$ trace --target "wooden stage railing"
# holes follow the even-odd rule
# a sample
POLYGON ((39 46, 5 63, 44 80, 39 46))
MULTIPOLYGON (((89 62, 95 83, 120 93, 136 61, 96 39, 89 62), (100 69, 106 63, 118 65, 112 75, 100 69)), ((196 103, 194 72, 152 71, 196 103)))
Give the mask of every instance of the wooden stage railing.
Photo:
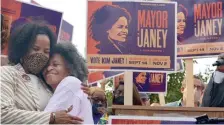
POLYGON ((167 114, 178 114, 186 116, 198 116, 206 114, 210 117, 208 118, 215 118, 213 117, 220 118, 224 118, 224 108, 203 107, 167 107, 159 106, 161 107, 143 106, 130 106, 118 105, 114 105, 113 104, 112 109, 115 115, 135 115, 146 116, 165 115, 170 116, 167 114))

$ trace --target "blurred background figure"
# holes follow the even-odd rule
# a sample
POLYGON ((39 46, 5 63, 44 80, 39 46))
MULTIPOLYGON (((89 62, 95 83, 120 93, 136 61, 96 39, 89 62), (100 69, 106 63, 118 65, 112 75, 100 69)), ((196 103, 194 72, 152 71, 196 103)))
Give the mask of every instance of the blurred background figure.
POLYGON ((151 105, 150 104, 150 100, 148 94, 144 93, 140 93, 139 92, 142 103, 142 105, 147 106, 151 105))
MULTIPOLYGON (((201 105, 200 102, 201 96, 203 95, 205 86, 204 85, 203 81, 197 76, 194 76, 194 101, 195 107, 199 107, 201 105)), ((181 90, 180 90, 183 95, 181 99, 178 101, 172 102, 165 105, 165 106, 176 107, 184 107, 186 106, 186 102, 187 98, 186 97, 187 94, 186 83, 187 85, 186 80, 183 80, 181 90)))
POLYGON ((100 119, 106 115, 107 115, 107 102, 104 90, 98 87, 91 87, 90 90, 91 101, 92 105, 92 109, 94 124, 97 124, 100 120, 100 119))
POLYGON ((205 107, 224 107, 224 53, 223 53, 219 55, 218 59, 213 65, 213 66, 217 66, 216 70, 212 75, 208 84, 206 88, 202 102, 202 106, 205 107))
MULTIPOLYGON (((116 83, 116 79, 115 82, 115 86, 113 96, 113 104, 116 105, 124 105, 124 81, 123 77, 120 77, 119 82, 119 84, 116 83)), ((133 82, 133 105, 142 105, 142 103, 140 97, 139 92, 137 88, 133 82)))

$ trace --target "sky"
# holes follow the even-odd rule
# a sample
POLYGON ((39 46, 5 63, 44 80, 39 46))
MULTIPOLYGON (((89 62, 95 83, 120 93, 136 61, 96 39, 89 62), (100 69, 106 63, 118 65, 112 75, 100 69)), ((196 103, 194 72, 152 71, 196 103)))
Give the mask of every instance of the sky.
MULTIPOLYGON (((63 19, 65 20, 74 26, 73 33, 73 39, 72 43, 76 46, 81 54, 85 57, 86 44, 87 24, 87 0, 35 0, 36 2, 45 7, 51 9, 63 12, 63 19)), ((206 68, 206 67, 210 67, 211 69, 215 69, 215 67, 210 66, 215 62, 217 58, 215 57, 212 58, 206 58, 196 59, 198 63, 196 64, 194 64, 194 74, 198 74, 200 71, 203 74, 206 68)), ((20 1, 30 2, 30 0, 22 0, 20 1)))

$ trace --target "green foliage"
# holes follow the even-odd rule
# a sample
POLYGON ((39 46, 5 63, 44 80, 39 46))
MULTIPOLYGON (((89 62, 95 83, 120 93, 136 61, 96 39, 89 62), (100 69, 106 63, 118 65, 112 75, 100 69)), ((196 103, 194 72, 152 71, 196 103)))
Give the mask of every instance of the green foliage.
POLYGON ((113 78, 109 79, 106 85, 105 90, 107 101, 108 106, 111 106, 112 105, 113 93, 112 91, 113 87, 113 79, 111 79, 113 78))
POLYGON ((166 103, 173 102, 178 100, 182 97, 182 93, 180 91, 182 83, 183 79, 184 81, 185 72, 181 72, 179 73, 173 73, 168 75, 169 80, 168 81, 167 93, 165 99, 166 103))

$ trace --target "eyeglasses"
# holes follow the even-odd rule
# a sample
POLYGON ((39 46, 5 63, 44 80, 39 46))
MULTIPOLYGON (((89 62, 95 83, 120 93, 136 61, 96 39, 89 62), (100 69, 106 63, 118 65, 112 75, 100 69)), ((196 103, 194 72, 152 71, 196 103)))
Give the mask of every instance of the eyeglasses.
POLYGON ((194 89, 197 88, 197 90, 202 90, 203 89, 202 86, 198 85, 194 85, 194 89))

